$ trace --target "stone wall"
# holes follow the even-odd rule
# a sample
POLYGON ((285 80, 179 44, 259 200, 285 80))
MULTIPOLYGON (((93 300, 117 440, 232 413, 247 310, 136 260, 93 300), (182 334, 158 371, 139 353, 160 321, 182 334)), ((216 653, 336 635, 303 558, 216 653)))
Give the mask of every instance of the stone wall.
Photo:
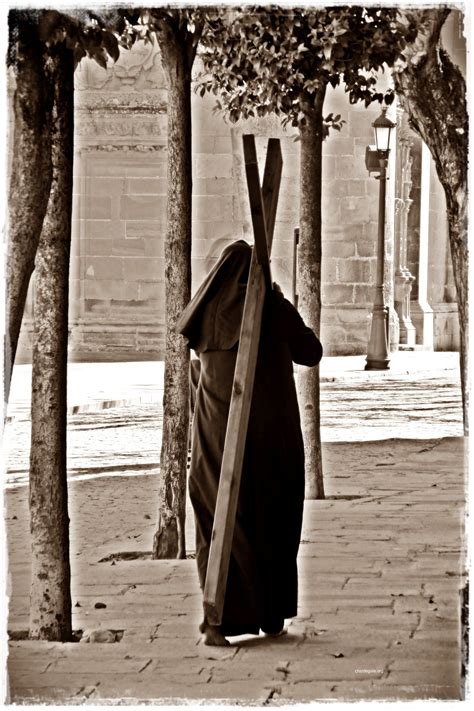
POLYGON ((107 71, 85 59, 78 68, 75 79, 76 137, 74 170, 73 253, 71 263, 70 354, 77 358, 147 357, 156 350, 164 335, 164 238, 166 227, 166 177, 167 167, 166 144, 166 89, 159 59, 153 46, 139 43, 133 52, 122 54, 118 62, 107 71))
MULTIPOLYGON (((70 307, 70 359, 142 359, 164 357, 164 243, 166 227, 167 94, 158 51, 152 44, 137 43, 132 52, 123 52, 118 62, 105 70, 85 58, 76 72, 76 125, 70 307)), ((345 122, 340 133, 333 131, 323 146, 323 208, 322 317, 321 338, 327 355, 360 354, 366 352, 375 281, 379 183, 365 169, 365 148, 374 142, 372 123, 380 111, 378 105, 367 110, 361 105, 351 106, 342 88, 328 91, 324 112, 340 113, 345 122)), ((193 234, 192 257, 193 291, 228 243, 242 237, 252 243, 253 239, 242 152, 242 133, 255 133, 262 174, 267 137, 279 137, 281 142, 284 164, 272 255, 273 276, 289 299, 293 292, 293 238, 299 219, 299 143, 294 128, 283 129, 276 116, 230 124, 214 111, 215 97, 192 95, 193 128, 193 234)), ((437 347, 455 347, 452 290, 445 225, 440 217, 440 187, 433 175, 432 198, 433 214, 429 221, 434 240, 430 253, 430 297, 440 314, 436 327, 437 347)), ((394 305, 394 281, 396 152, 392 149, 387 190, 386 241, 386 298, 391 307, 391 349, 398 347, 399 324, 394 305)), ((34 298, 33 292, 28 304, 22 343, 23 352, 27 351, 34 298)))
POLYGON ((365 165, 365 147, 374 142, 373 131, 371 124, 380 111, 376 108, 366 109, 362 106, 350 106, 346 96, 340 91, 329 94, 327 102, 328 111, 340 113, 347 122, 339 134, 334 132, 325 142, 323 154, 323 242, 322 287, 323 308, 322 315, 322 339, 327 355, 365 353, 367 345, 376 271, 376 252, 378 205, 378 183, 368 175, 365 165))
MULTIPOLYGON (((76 127, 77 139, 73 250, 71 269, 71 355, 76 358, 141 357, 163 357, 164 283, 163 244, 166 225, 166 91, 157 51, 139 46, 135 59, 128 54, 107 72, 84 59, 76 78, 76 127)), ((321 337, 327 354, 363 353, 366 347, 376 265, 377 183, 367 175, 364 158, 366 144, 373 142, 372 122, 379 110, 351 106, 342 90, 331 91, 326 104, 327 112, 340 113, 346 122, 340 134, 334 131, 323 146, 323 304, 321 337)), ((255 133, 262 174, 268 136, 280 137, 284 164, 272 255, 272 273, 290 299, 293 291, 293 232, 299 221, 299 145, 294 128, 284 129, 275 117, 231 124, 213 112, 215 97, 192 96, 193 123, 193 291, 226 245, 236 239, 253 240, 242 152, 242 133, 255 133)))

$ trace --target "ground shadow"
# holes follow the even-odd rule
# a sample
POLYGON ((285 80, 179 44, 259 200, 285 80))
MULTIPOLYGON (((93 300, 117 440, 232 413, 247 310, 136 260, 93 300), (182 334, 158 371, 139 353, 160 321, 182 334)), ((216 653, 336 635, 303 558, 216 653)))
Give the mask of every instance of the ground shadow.
POLYGON ((293 646, 297 643, 303 641, 304 636, 289 633, 281 636, 268 636, 262 635, 249 637, 247 636, 233 640, 231 637, 230 642, 231 646, 242 648, 251 648, 265 646, 272 644, 277 644, 280 646, 293 646))

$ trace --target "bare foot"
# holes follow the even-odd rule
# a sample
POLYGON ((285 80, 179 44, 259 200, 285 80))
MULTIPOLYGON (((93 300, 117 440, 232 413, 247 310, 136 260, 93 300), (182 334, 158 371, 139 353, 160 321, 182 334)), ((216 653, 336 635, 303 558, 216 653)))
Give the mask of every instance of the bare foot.
POLYGON ((200 625, 199 629, 204 636, 204 644, 208 646, 229 646, 230 643, 228 641, 220 632, 219 627, 210 625, 206 621, 200 625))

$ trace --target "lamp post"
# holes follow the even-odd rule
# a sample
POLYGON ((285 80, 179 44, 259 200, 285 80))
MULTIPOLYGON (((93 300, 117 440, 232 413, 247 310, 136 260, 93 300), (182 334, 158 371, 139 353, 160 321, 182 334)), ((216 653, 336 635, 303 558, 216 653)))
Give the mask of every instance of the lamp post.
POLYGON ((397 125, 386 116, 387 107, 383 106, 381 115, 374 122, 376 146, 368 146, 366 150, 366 166, 369 173, 378 171, 379 191, 378 231, 377 246, 377 268, 375 292, 370 335, 365 370, 389 369, 389 317, 388 308, 385 303, 384 282, 385 250, 385 204, 387 172, 391 131, 397 125))

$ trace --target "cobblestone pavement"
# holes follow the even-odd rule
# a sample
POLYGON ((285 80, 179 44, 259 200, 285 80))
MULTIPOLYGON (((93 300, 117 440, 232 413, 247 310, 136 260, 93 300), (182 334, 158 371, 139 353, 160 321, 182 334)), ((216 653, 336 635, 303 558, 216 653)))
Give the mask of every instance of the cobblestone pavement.
MULTIPOLYGON (((73 622, 74 630, 112 630, 113 644, 11 641, 8 664, 10 700, 16 703, 100 703, 107 699, 122 703, 163 699, 225 700, 267 705, 313 700, 404 699, 457 699, 461 698, 460 593, 465 580, 463 522, 465 491, 465 441, 459 435, 459 389, 454 372, 447 368, 412 377, 405 391, 400 378, 376 373, 380 389, 370 388, 372 400, 358 401, 357 376, 342 374, 327 382, 326 432, 337 432, 323 447, 327 500, 306 502, 299 561, 300 588, 298 617, 290 622, 288 635, 278 639, 259 637, 233 638, 230 648, 205 648, 196 632, 202 608, 194 561, 153 561, 149 558, 157 508, 158 478, 155 471, 159 447, 149 448, 159 428, 159 411, 146 414, 148 406, 103 410, 101 429, 97 412, 81 412, 71 418, 71 442, 77 436, 76 471, 71 472, 70 495, 73 622), (377 441, 341 441, 346 435, 340 421, 344 418, 367 417, 393 439, 373 438, 377 441), (430 424, 437 435, 420 437, 418 426, 430 424), (411 402, 410 411, 403 415, 404 398, 411 402), (389 388, 382 401, 382 378, 389 388), (130 414, 143 412, 138 424, 130 414)), ((30 564, 26 486, 15 485, 6 492, 6 521, 10 562, 11 602, 9 628, 19 636, 27 629, 30 564)), ((194 523, 188 508, 186 535, 189 555, 193 555, 194 523)))

